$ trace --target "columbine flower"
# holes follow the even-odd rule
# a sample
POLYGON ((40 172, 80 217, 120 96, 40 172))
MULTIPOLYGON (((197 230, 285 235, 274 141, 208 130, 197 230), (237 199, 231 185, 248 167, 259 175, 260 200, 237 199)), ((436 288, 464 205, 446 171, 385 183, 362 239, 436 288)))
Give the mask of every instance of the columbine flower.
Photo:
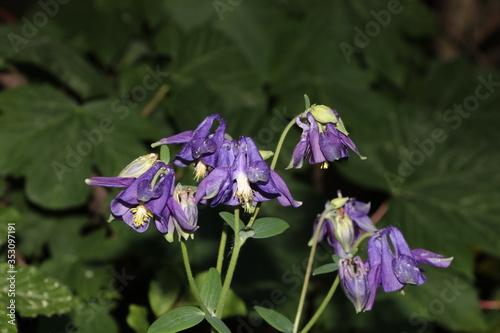
POLYGON ((200 179, 204 178, 209 167, 213 168, 216 167, 218 156, 218 150, 224 141, 226 124, 225 120, 218 114, 213 114, 204 119, 194 131, 186 131, 173 136, 162 139, 152 144, 152 147, 167 144, 173 144, 184 143, 183 147, 173 160, 174 163, 180 166, 187 166, 194 162, 195 163, 195 178, 200 179), (219 125, 214 134, 210 133, 214 120, 219 120, 219 125))
POLYGON ((295 148, 292 159, 288 168, 301 168, 305 159, 309 156, 309 162, 312 164, 321 163, 322 168, 328 168, 328 162, 332 162, 336 160, 344 159, 349 157, 347 147, 354 151, 363 159, 366 159, 359 154, 353 141, 349 138, 338 112, 323 105, 313 105, 312 107, 296 117, 296 123, 303 131, 299 142, 295 148))
POLYGON ((442 268, 448 267, 451 263, 453 257, 447 258, 441 255, 422 249, 417 249, 411 250, 405 240, 400 230, 392 226, 379 230, 368 242, 368 254, 370 269, 377 270, 376 282, 383 287, 384 292, 389 292, 398 290, 402 288, 407 284, 414 285, 421 285, 426 281, 426 277, 422 273, 423 271, 417 263, 420 262, 442 268), (389 244, 388 236, 391 242, 392 250, 389 244))
POLYGON ((179 241, 181 237, 187 240, 189 237, 193 238, 194 236, 193 232, 197 229, 198 213, 198 209, 194 197, 194 190, 189 187, 186 190, 182 185, 178 184, 175 189, 172 197, 169 198, 167 204, 168 209, 165 209, 164 219, 167 220, 167 231, 165 238, 171 243, 173 240, 174 229, 179 235, 179 241))
POLYGON ((226 142, 222 147, 219 159, 226 161, 220 163, 207 177, 200 182, 196 195, 196 202, 204 201, 210 202, 211 207, 221 203, 228 205, 235 206, 241 204, 245 211, 252 212, 255 208, 256 203, 266 201, 273 199, 277 199, 281 205, 298 207, 301 203, 294 200, 288 188, 283 180, 277 173, 270 169, 269 165, 264 161, 252 139, 243 136, 237 141, 226 142))
MULTIPOLYGON (((326 217, 319 235, 318 242, 322 240, 326 236, 327 243, 334 248, 336 254, 343 258, 350 258, 354 243, 356 242, 363 231, 368 232, 374 232, 377 230, 370 218, 368 216, 370 204, 357 201, 355 198, 342 197, 339 191, 339 197, 325 203, 325 210, 322 215, 326 217)), ((314 228, 315 230, 319 222, 320 216, 317 217, 314 228)))
POLYGON ((122 220, 138 232, 144 232, 148 227, 152 219, 157 229, 162 233, 166 233, 166 221, 162 218, 168 198, 172 196, 174 176, 174 171, 172 167, 160 161, 158 161, 146 171, 136 178, 130 177, 97 177, 86 180, 88 185, 104 186, 111 187, 126 187, 126 189, 122 190, 110 204, 111 210, 111 215, 110 220, 122 220))
POLYGON ((371 310, 374 301, 377 285, 368 269, 368 263, 363 263, 360 257, 358 255, 352 259, 339 259, 338 266, 340 280, 340 284, 346 295, 355 307, 357 314, 361 311, 367 311, 371 310))

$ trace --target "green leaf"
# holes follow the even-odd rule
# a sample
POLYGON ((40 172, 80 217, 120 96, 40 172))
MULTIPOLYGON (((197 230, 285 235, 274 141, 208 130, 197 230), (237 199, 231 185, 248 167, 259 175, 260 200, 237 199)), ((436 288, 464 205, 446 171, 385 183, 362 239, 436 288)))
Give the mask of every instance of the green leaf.
POLYGON ((183 307, 177 308, 170 311, 163 315, 159 318, 151 325, 147 331, 147 333, 172 333, 182 331, 197 325, 206 317, 203 311, 198 308, 190 306, 185 306, 183 307))
MULTIPOLYGON (((235 218, 234 214, 232 214, 228 212, 220 212, 219 214, 230 227, 234 230, 234 224, 235 218)), ((241 219, 239 221, 239 228, 241 231, 244 227, 245 229, 245 225, 241 219)))
POLYGON ((205 318, 210 324, 213 328, 215 328, 218 332, 223 333, 231 333, 231 331, 220 318, 214 316, 206 315, 205 318))
POLYGON ((116 307, 116 303, 106 298, 99 297, 86 301, 80 301, 71 313, 71 318, 78 330, 78 332, 85 333, 118 333, 120 330, 116 322, 110 312, 116 307))
POLYGON ((280 234, 284 232, 289 226, 287 222, 280 218, 266 217, 256 219, 252 227, 255 231, 254 238, 267 238, 275 236, 280 234))
POLYGON ((428 279, 426 283, 420 286, 405 289, 405 296, 395 295, 401 306, 405 308, 413 320, 414 325, 420 329, 427 327, 428 323, 435 320, 441 324, 449 327, 452 331, 477 332, 486 328, 486 323, 480 309, 477 305, 479 302, 478 294, 474 287, 474 282, 463 278, 461 275, 451 269, 444 269, 432 268, 432 271, 428 270, 426 274, 428 279))
POLYGON ((0 154, 10 157, 0 160, 0 173, 26 177, 26 194, 31 201, 45 208, 60 209, 78 206, 86 201, 91 188, 84 183, 84 179, 90 177, 95 166, 107 176, 114 176, 133 159, 145 154, 145 150, 141 140, 151 134, 151 129, 147 123, 128 109, 112 100, 95 101, 81 106, 67 96, 48 86, 22 86, 18 88, 4 91, 0 95, 0 103, 2 111, 0 118, 0 154))
POLYGON ((204 280, 203 286, 200 292, 200 296, 207 309, 213 312, 215 312, 222 288, 221 279, 219 273, 216 268, 211 267, 208 272, 204 280))
POLYGON ((85 99, 107 94, 111 91, 106 79, 91 66, 77 53, 64 44, 56 41, 45 38, 32 40, 23 47, 14 59, 18 61, 28 62, 36 65, 48 71, 53 75, 59 78, 62 83, 67 85, 85 99))
POLYGON ((290 333, 293 332, 293 323, 286 317, 275 310, 258 306, 253 307, 265 321, 280 332, 290 333))
POLYGON ((339 269, 337 263, 329 263, 327 264, 323 265, 315 269, 312 274, 314 276, 329 273, 333 272, 339 269))
POLYGON ((132 303, 129 307, 129 312, 126 319, 128 325, 137 333, 144 333, 148 330, 149 324, 147 317, 148 313, 147 309, 143 306, 139 306, 132 303))
POLYGON ((10 299, 13 299, 13 295, 15 294, 15 306, 20 315, 27 317, 34 317, 38 315, 50 316, 56 314, 61 314, 70 311, 73 299, 71 294, 67 287, 54 279, 46 277, 39 273, 37 268, 31 266, 11 267, 7 264, 1 264, 0 269, 7 274, 6 278, 0 280, 0 298, 3 304, 10 304, 10 299), (12 279, 7 280, 7 277, 12 279))
POLYGON ((15 208, 9 207, 0 206, 0 246, 7 242, 9 237, 14 240, 16 235, 16 224, 21 220, 21 216, 19 212, 15 208), (12 236, 7 236, 10 234, 12 236))
POLYGON ((172 308, 177 300, 180 294, 181 290, 181 286, 177 277, 175 274, 170 274, 166 276, 162 274, 152 281, 151 281, 148 293, 149 302, 152 310, 157 317, 163 314, 172 308))

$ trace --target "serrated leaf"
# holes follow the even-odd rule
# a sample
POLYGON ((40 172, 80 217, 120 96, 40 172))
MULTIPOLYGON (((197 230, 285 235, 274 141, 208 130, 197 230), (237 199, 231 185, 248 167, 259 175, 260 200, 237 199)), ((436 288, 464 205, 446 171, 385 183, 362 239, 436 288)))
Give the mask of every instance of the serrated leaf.
POLYGON ((256 234, 252 237, 257 239, 262 238, 267 238, 275 236, 280 234, 284 232, 289 226, 287 222, 279 218, 267 217, 256 219, 252 227, 256 234))
POLYGON ((15 307, 19 314, 26 317, 34 317, 38 315, 43 315, 50 316, 56 314, 62 314, 71 310, 73 297, 67 287, 54 279, 43 276, 36 268, 31 266, 15 267, 11 267, 7 264, 1 264, 2 271, 7 273, 9 280, 5 278, 0 281, 0 296, 3 301, 2 304, 10 304, 10 300, 15 294, 15 307))
POLYGON ((258 306, 253 307, 265 321, 280 332, 289 333, 293 332, 293 323, 286 317, 275 310, 258 306))
POLYGON ((107 173, 106 176, 113 176, 132 160, 145 153, 141 140, 148 135, 148 125, 129 109, 111 100, 92 102, 81 106, 60 92, 48 86, 25 86, 4 91, 0 95, 0 104, 3 112, 0 118, 0 153, 10 158, 0 160, 0 173, 9 173, 26 176, 26 192, 31 201, 46 208, 59 209, 78 206, 86 201, 90 188, 84 183, 84 179, 92 175, 92 167, 96 166, 107 173))
POLYGON ((215 268, 211 267, 203 282, 203 287, 201 288, 200 295, 201 299, 209 311, 215 312, 222 288, 221 280, 219 272, 215 268))
POLYGON ((195 326, 201 322, 205 317, 203 311, 198 308, 190 306, 186 306, 177 308, 170 311, 163 315, 159 318, 151 325, 147 331, 147 333, 172 333, 181 331, 195 326))
POLYGON ((149 327, 149 323, 147 319, 148 311, 144 306, 139 306, 132 303, 129 307, 129 312, 126 319, 128 325, 137 333, 145 333, 149 327))
MULTIPOLYGON (((228 225, 234 230, 234 224, 235 218, 234 214, 232 214, 228 212, 220 212, 219 214, 228 225)), ((239 221, 239 229, 242 230, 245 226, 245 225, 241 219, 239 221)))
POLYGON ((335 263, 329 263, 324 265, 323 265, 315 269, 312 274, 314 276, 329 273, 333 272, 337 270, 338 270, 338 265, 335 263))
POLYGON ((206 315, 205 318, 210 324, 211 326, 217 330, 217 332, 222 333, 231 333, 231 331, 220 318, 213 316, 206 315))
POLYGON ((46 70, 58 78, 63 84, 67 84, 70 88, 76 91, 82 98, 86 99, 92 97, 107 95, 111 90, 104 77, 85 61, 80 55, 64 44, 47 38, 41 38, 32 40, 19 50, 14 59, 18 61, 28 62, 46 70))

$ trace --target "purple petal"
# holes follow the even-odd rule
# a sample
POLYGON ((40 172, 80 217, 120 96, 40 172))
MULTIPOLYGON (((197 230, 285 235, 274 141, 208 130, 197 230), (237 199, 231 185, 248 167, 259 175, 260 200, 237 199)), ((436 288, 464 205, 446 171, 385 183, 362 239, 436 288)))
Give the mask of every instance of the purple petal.
POLYGON ((381 242, 381 282, 384 292, 388 292, 395 291, 401 289, 404 285, 399 281, 395 275, 392 264, 393 260, 393 255, 390 250, 386 234, 383 232, 380 238, 381 242))
POLYGON ((419 285, 419 283, 421 280, 420 276, 422 275, 419 267, 416 261, 412 256, 402 255, 393 259, 392 266, 395 275, 399 282, 403 284, 419 285))
POLYGON ((389 226, 385 229, 387 229, 392 243, 394 247, 395 252, 395 256, 398 257, 402 255, 406 255, 412 257, 413 257, 413 255, 403 235, 400 230, 393 226, 389 226))
POLYGON ((320 135, 318 125, 316 121, 312 115, 308 112, 308 118, 311 124, 311 128, 309 134, 309 142, 311 150, 311 155, 309 161, 311 164, 322 163, 326 161, 325 157, 321 149, 320 142, 320 135))
POLYGON ((189 218, 179 204, 175 199, 176 198, 170 197, 167 203, 169 209, 171 213, 171 216, 175 218, 181 228, 188 231, 193 231, 197 229, 198 227, 190 224, 189 218))
POLYGON ((412 253, 415 259, 419 262, 430 265, 442 268, 446 268, 450 265, 452 260, 453 260, 453 257, 451 257, 447 258, 439 254, 434 253, 423 249, 414 249, 413 248, 412 253))
POLYGON ((291 205, 294 207, 298 207, 302 205, 302 202, 294 200, 286 184, 280 176, 273 170, 270 171, 272 181, 274 182, 280 194, 277 198, 277 199, 282 206, 287 206, 291 205))
POLYGON ((189 142, 193 135, 194 131, 186 131, 166 138, 164 138, 152 144, 151 146, 154 147, 161 145, 170 144, 174 144, 185 143, 189 142))
POLYGON ((85 180, 86 184, 91 186, 114 187, 128 187, 137 178, 131 177, 93 177, 85 180))
POLYGON ((196 192, 195 199, 198 204, 201 199, 210 199, 215 197, 223 188, 225 183, 231 176, 228 167, 218 167, 210 172, 208 176, 201 181, 196 192))
POLYGON ((347 150, 344 146, 339 137, 339 132, 331 122, 326 125, 326 131, 319 136, 319 143, 321 150, 327 161, 333 162, 333 161, 349 157, 347 150))

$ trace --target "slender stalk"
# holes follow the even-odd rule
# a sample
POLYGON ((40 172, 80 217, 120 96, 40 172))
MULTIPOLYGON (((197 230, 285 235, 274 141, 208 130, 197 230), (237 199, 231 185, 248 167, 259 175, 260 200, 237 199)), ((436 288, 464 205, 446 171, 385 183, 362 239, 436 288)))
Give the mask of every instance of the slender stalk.
POLYGON ((220 242, 218 253, 216 268, 220 275, 222 273, 222 269, 224 256, 225 248, 227 240, 227 224, 225 223, 224 222, 220 242))
POLYGON ((197 287, 196 286, 190 265, 190 263, 186 244, 184 239, 181 239, 181 246, 182 256, 189 284, 191 291, 199 304, 200 304, 202 309, 206 314, 210 313, 208 309, 206 307, 201 299, 200 294, 197 287))
POLYGON ((141 112, 141 116, 148 117, 154 109, 161 101, 163 99, 170 89, 169 85, 163 84, 158 90, 157 92, 144 108, 141 112))
POLYGON ((216 311, 215 313, 218 318, 221 318, 224 309, 224 305, 227 295, 229 291, 232 280, 235 270, 237 261, 242 244, 241 239, 239 235, 239 210, 237 207, 234 212, 235 221, 234 226, 234 245, 231 257, 227 271, 222 288, 221 294, 218 302, 216 311))
POLYGON ((339 276, 338 274, 332 285, 328 293, 325 297, 323 301, 316 312, 310 320, 304 327, 300 332, 301 333, 305 333, 309 331, 320 317, 327 305, 333 296, 334 293, 339 283, 339 276))
POLYGON ((285 128, 282 133, 279 140, 275 151, 273 157, 272 161, 270 165, 271 170, 274 170, 275 167, 285 138, 287 134, 290 129, 295 123, 295 119, 294 117, 285 128))
MULTIPOLYGON (((273 158, 270 165, 270 169, 273 170, 275 169, 277 162, 281 149, 281 148, 286 137, 286 136, 295 123, 295 118, 287 124, 281 135, 274 153, 273 158)), ((257 216, 260 210, 261 203, 259 202, 256 206, 255 210, 249 221, 247 225, 247 227, 251 227, 256 219, 257 216)))
POLYGON ((325 219, 325 212, 323 212, 319 220, 314 234, 309 257, 308 264, 304 278, 304 282, 301 294, 294 324, 294 328, 293 332, 297 333, 299 327, 301 315, 304 305, 308 286, 312 270, 312 267, 317 246, 317 243, 322 225, 325 219))

